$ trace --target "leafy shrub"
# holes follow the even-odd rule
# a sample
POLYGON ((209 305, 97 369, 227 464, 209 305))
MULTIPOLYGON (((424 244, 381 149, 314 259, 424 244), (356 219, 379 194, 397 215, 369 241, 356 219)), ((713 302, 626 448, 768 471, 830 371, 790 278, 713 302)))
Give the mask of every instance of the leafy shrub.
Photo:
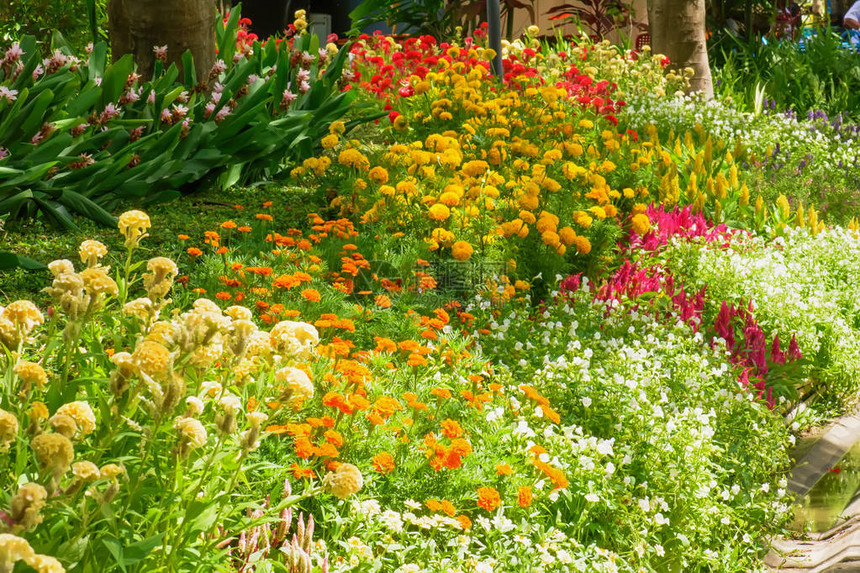
MULTIPOLYGON (((53 32, 60 32, 74 48, 76 52, 82 51, 87 44, 99 39, 105 39, 107 27, 106 0, 9 0, 0 5, 0 38, 5 42, 22 38, 29 35, 48 40, 53 32)), ((41 51, 45 54, 49 54, 50 42, 46 42, 41 45, 41 51)))
POLYGON ((340 91, 339 78, 347 52, 320 52, 318 38, 302 34, 291 43, 256 43, 237 53, 237 10, 217 27, 220 59, 211 70, 195 70, 189 54, 184 55, 184 77, 180 79, 175 65, 165 69, 159 60, 152 81, 144 81, 135 74, 131 54, 108 65, 106 44, 96 44, 85 63, 74 57, 67 48, 56 43, 52 57, 43 62, 31 36, 7 50, 0 72, 0 214, 15 220, 41 213, 64 225, 74 225, 71 213, 78 213, 110 225, 114 221, 107 211, 124 199, 139 202, 167 201, 194 184, 231 184, 253 177, 277 177, 286 162, 309 155, 331 122, 345 115, 355 94, 340 91))
POLYGON ((714 71, 715 91, 721 97, 730 97, 749 111, 753 110, 756 86, 763 85, 765 95, 775 102, 779 111, 793 110, 802 116, 811 111, 821 110, 830 115, 843 113, 855 120, 860 120, 857 110, 860 108, 860 67, 855 50, 847 45, 840 35, 822 28, 800 43, 787 41, 767 43, 763 41, 742 42, 736 40, 731 53, 725 59, 725 63, 714 71))

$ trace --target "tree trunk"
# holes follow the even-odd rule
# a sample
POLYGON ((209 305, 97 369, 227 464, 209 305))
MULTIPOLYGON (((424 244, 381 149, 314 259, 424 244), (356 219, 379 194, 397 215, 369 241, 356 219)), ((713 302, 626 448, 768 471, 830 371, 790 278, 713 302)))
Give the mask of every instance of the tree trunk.
POLYGON ((690 91, 702 91, 707 99, 713 99, 713 89, 706 43, 706 17, 705 0, 648 0, 648 16, 652 50, 656 53, 665 55, 669 59, 671 68, 682 70, 689 67, 695 72, 690 85, 690 91))
POLYGON ((174 61, 182 71, 181 59, 184 52, 189 49, 193 56, 198 79, 205 79, 215 60, 215 3, 211 0, 109 0, 108 13, 113 61, 128 53, 133 54, 139 73, 146 79, 151 78, 155 60, 154 46, 167 46, 168 65, 174 61))

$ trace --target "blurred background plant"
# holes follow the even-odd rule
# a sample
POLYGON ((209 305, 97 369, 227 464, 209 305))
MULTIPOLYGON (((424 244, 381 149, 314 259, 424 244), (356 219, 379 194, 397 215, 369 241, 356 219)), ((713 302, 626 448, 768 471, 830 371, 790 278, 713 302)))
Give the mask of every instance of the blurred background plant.
MULTIPOLYGON (((50 38, 53 30, 59 31, 74 48, 76 52, 82 51, 88 43, 107 39, 107 27, 106 0, 7 0, 0 5, 0 39, 5 44, 29 35, 46 40, 50 38)), ((40 44, 42 52, 47 54, 51 43, 45 41, 40 44)))

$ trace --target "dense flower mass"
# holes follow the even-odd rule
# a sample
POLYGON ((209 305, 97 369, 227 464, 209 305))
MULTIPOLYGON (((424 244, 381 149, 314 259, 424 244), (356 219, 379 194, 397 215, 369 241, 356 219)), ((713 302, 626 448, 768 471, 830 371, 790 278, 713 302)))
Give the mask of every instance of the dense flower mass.
MULTIPOLYGON (((761 194, 749 167, 762 159, 760 150, 728 129, 683 117, 667 129, 633 112, 652 108, 670 115, 689 104, 671 94, 685 87, 690 75, 665 71, 661 55, 625 52, 606 43, 561 40, 553 47, 532 37, 504 43, 502 82, 492 79, 484 29, 457 43, 366 35, 340 53, 333 37, 309 47, 307 14, 300 10, 285 42, 259 43, 237 13, 227 19, 241 28, 237 62, 259 49, 262 68, 246 67, 249 86, 289 68, 294 71, 274 91, 284 111, 312 98, 319 62, 341 56, 349 69, 331 84, 381 112, 379 125, 323 120, 309 157, 285 168, 291 185, 282 192, 221 209, 214 225, 170 230, 172 240, 150 250, 160 220, 136 209, 119 215, 114 241, 85 240, 76 251, 80 264, 64 258, 50 263, 44 306, 24 299, 0 307, 0 449, 8 460, 0 477, 0 571, 22 561, 39 571, 136 566, 142 570, 437 571, 755 571, 768 542, 791 514, 786 475, 795 432, 826 414, 820 404, 799 408, 801 388, 843 407, 860 386, 856 293, 842 283, 860 284, 858 230, 827 227, 815 207, 761 194)), ((162 119, 182 127, 184 104, 198 94, 184 94, 162 119)), ((232 38, 219 38, 219 54, 233 53, 232 38)))

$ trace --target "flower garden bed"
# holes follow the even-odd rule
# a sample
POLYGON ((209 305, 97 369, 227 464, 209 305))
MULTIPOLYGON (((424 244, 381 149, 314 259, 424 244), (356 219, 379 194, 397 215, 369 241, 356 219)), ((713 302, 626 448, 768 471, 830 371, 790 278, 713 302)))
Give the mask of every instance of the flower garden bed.
POLYGON ((761 569, 768 537, 782 530, 791 517, 786 478, 793 433, 852 404, 859 384, 855 362, 857 229, 827 226, 813 206, 767 199, 755 183, 753 143, 699 123, 674 129, 647 124, 624 103, 649 91, 664 99, 685 85, 685 77, 665 73, 660 56, 625 54, 607 45, 543 45, 530 38, 506 47, 503 81, 490 77, 481 34, 457 46, 423 37, 402 42, 375 36, 355 45, 345 77, 357 100, 387 112, 376 124, 327 123, 312 154, 290 170, 290 185, 217 196, 226 205, 193 205, 193 195, 164 210, 171 229, 137 209, 119 214, 119 234, 80 235, 80 247, 13 237, 20 252, 39 259, 58 249, 65 253, 40 275, 10 275, 4 286, 22 294, 0 308, 2 491, 0 498, 0 570, 76 570, 396 571, 751 571, 761 569))

